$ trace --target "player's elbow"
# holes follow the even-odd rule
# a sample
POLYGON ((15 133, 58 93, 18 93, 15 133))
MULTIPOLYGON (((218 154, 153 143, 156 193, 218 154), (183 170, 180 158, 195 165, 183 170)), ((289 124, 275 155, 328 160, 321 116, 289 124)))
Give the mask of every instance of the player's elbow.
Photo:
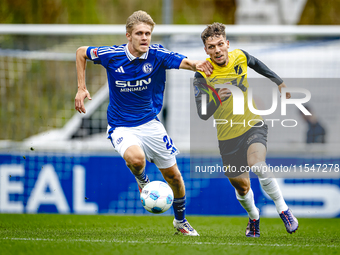
POLYGON ((82 52, 83 52, 84 48, 84 46, 79 47, 76 51, 77 56, 78 55, 82 52))
POLYGON ((79 47, 76 51, 76 56, 78 57, 82 57, 87 58, 86 52, 88 47, 86 46, 83 46, 79 47))
POLYGON ((207 120, 211 117, 210 116, 206 114, 202 114, 198 113, 198 114, 200 118, 201 119, 206 121, 207 120))

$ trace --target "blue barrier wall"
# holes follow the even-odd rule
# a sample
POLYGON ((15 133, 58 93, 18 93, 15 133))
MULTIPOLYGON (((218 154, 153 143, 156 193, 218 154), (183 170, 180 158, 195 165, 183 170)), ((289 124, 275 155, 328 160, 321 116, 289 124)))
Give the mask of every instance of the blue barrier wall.
MULTIPOLYGON (((139 199, 139 192, 134 178, 127 168, 123 159, 115 156, 79 155, 48 153, 29 153, 28 155, 14 154, 0 154, 0 212, 7 213, 70 213, 89 214, 105 213, 128 214, 149 214, 142 206, 139 199)), ((340 198, 340 179, 282 179, 277 179, 287 202, 298 217, 340 217, 340 203, 336 203, 340 198)), ((208 179, 190 178, 190 157, 183 156, 176 158, 186 184, 187 198, 187 214, 224 215, 247 215, 236 199, 234 189, 226 178, 208 179)), ((273 202, 263 193, 257 179, 252 179, 252 188, 254 192, 256 204, 264 216, 275 216, 276 212, 273 202)), ((266 162, 271 165, 317 163, 334 164, 340 162, 339 158, 316 159, 290 158, 277 158, 269 157, 266 162)), ((154 164, 148 163, 146 170, 151 180, 163 180, 162 176, 154 164)), ((172 209, 164 214, 172 214, 172 209)))

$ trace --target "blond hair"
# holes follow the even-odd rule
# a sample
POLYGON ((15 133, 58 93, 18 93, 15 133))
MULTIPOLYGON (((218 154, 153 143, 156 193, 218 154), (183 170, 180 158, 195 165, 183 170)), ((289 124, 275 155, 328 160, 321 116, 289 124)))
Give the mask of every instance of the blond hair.
POLYGON ((216 22, 211 25, 208 25, 206 29, 202 32, 201 37, 202 40, 204 45, 205 45, 206 40, 210 37, 217 37, 221 36, 224 38, 226 38, 225 26, 221 23, 218 23, 216 22))
POLYGON ((129 16, 126 22, 126 32, 131 33, 132 31, 134 26, 140 23, 144 23, 149 25, 151 26, 151 30, 152 32, 155 25, 155 23, 150 15, 144 11, 140 10, 139 11, 135 11, 131 16, 129 16))

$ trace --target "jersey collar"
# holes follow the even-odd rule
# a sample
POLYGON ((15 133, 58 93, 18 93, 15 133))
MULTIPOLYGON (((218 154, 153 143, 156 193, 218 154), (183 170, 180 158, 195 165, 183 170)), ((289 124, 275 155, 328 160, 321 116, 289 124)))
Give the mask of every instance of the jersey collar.
MULTIPOLYGON (((125 52, 129 60, 132 61, 136 59, 138 57, 133 56, 130 52, 128 48, 128 44, 127 43, 124 49, 125 52)), ((140 57, 137 59, 147 59, 149 50, 140 57)))

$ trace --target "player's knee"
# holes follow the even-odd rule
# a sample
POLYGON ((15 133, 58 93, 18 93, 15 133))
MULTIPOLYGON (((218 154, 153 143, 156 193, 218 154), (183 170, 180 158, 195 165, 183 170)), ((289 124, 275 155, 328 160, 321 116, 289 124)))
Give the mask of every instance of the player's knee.
POLYGON ((138 170, 136 171, 142 170, 145 166, 145 158, 142 156, 134 156, 136 157, 132 157, 126 160, 126 165, 132 170, 138 170))
POLYGON ((265 161, 259 161, 261 162, 256 162, 256 163, 250 166, 253 173, 254 173, 260 178, 267 178, 269 174, 268 167, 265 161))
POLYGON ((251 159, 248 159, 248 164, 250 168, 257 166, 262 166, 260 167, 266 166, 265 158, 261 157, 255 157, 251 159))
POLYGON ((138 174, 138 171, 143 169, 145 166, 145 156, 143 152, 140 148, 141 147, 134 146, 130 146, 125 152, 123 157, 125 161, 127 166, 135 173, 138 174))
POLYGON ((250 188, 251 187, 245 186, 241 186, 236 188, 237 192, 240 196, 244 196, 249 192, 250 188))

